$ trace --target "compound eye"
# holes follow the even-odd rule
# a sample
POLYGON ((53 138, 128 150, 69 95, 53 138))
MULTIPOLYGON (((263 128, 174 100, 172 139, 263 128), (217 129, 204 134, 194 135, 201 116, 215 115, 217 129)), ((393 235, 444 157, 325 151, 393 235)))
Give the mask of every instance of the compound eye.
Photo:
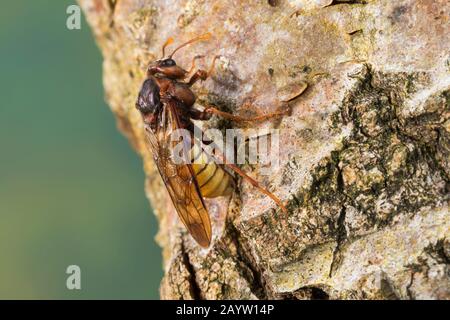
POLYGON ((176 64, 174 60, 172 59, 166 59, 161 62, 161 66, 166 67, 175 66, 176 64))

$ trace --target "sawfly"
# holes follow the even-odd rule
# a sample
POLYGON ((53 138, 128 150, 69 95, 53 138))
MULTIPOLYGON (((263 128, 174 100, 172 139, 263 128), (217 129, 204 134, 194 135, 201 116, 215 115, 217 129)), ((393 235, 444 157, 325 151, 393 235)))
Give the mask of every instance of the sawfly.
POLYGON ((176 210, 182 222, 198 244, 203 247, 207 247, 211 244, 212 232, 210 218, 203 198, 213 198, 232 194, 234 186, 234 178, 227 169, 234 171, 248 181, 262 192, 273 199, 284 212, 286 209, 281 201, 274 195, 262 187, 238 167, 230 163, 219 164, 213 161, 208 161, 209 157, 202 148, 195 147, 194 128, 193 120, 205 121, 210 119, 213 114, 235 121, 261 121, 285 114, 285 112, 274 113, 252 118, 245 118, 221 111, 213 106, 206 106, 202 111, 194 107, 196 96, 191 88, 197 81, 205 81, 213 71, 215 62, 218 56, 214 58, 208 71, 199 69, 194 72, 196 60, 204 56, 193 57, 191 70, 187 71, 176 64, 173 55, 182 48, 197 41, 206 40, 212 36, 209 32, 181 44, 166 58, 165 53, 165 48, 174 41, 170 37, 162 47, 162 58, 149 64, 147 71, 147 76, 141 87, 136 103, 136 108, 141 112, 147 137, 155 162, 176 210), (186 142, 192 145, 191 151, 187 157, 190 161, 182 163, 177 163, 173 160, 172 153, 176 143, 170 137, 177 129, 184 129, 191 133, 191 139, 186 142))

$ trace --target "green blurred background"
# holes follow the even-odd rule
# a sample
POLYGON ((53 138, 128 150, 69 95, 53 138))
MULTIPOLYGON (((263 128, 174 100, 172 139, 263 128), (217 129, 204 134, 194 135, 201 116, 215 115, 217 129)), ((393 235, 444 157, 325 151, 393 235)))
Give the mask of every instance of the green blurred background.
POLYGON ((66 8, 75 1, 49 0, 11 0, 2 2, 0 13, 0 281, 0 299, 91 299, 112 298, 157 299, 159 283, 162 276, 160 251, 154 239, 157 228, 155 218, 150 210, 144 194, 144 177, 141 162, 115 126, 115 120, 103 99, 101 57, 85 19, 80 30, 67 30, 66 25, 66 8), (81 266, 81 290, 66 289, 66 267, 73 264, 81 266))

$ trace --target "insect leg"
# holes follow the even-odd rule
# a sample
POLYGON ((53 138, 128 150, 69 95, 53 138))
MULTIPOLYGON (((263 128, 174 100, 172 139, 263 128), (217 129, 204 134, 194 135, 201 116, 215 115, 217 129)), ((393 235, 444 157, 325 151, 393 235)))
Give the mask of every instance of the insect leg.
POLYGON ((191 86, 196 83, 196 82, 200 80, 203 81, 207 79, 208 75, 208 74, 205 70, 199 69, 193 74, 187 84, 190 86, 191 86))
POLYGON ((247 122, 264 121, 273 118, 282 117, 280 116, 286 115, 290 113, 290 109, 286 107, 286 110, 278 112, 269 113, 264 115, 253 117, 244 117, 221 111, 216 108, 212 106, 207 106, 204 110, 203 112, 209 114, 214 114, 227 119, 237 122, 247 122))
POLYGON ((258 182, 256 180, 249 176, 237 166, 229 163, 224 162, 223 166, 224 165, 231 169, 232 170, 246 180, 261 192, 269 197, 281 208, 284 213, 287 213, 287 209, 281 200, 276 196, 272 193, 266 189, 260 186, 258 182))
POLYGON ((212 117, 213 114, 198 110, 194 108, 190 108, 192 109, 189 109, 189 114, 192 120, 199 120, 203 121, 208 120, 212 117))
POLYGON ((223 154, 215 154, 216 159, 218 159, 222 160, 223 166, 227 167, 239 175, 244 179, 248 181, 251 185, 258 189, 261 192, 269 197, 281 208, 284 213, 287 213, 287 209, 281 200, 276 196, 265 188, 261 187, 257 181, 248 175, 242 170, 240 168, 233 164, 228 162, 223 154))
POLYGON ((195 72, 191 77, 187 84, 190 86, 191 86, 197 82, 199 80, 205 81, 212 73, 214 69, 215 65, 215 61, 221 56, 215 56, 208 71, 207 71, 200 69, 195 72))
POLYGON ((188 72, 188 74, 192 72, 195 68, 195 61, 199 59, 201 59, 205 57, 204 55, 199 55, 195 56, 192 60, 191 67, 188 72))

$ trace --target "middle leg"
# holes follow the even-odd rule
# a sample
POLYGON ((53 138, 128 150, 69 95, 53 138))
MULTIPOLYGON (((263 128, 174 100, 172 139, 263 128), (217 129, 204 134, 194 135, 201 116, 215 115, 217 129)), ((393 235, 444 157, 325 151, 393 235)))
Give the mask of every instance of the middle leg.
POLYGON ((278 118, 285 115, 288 115, 290 112, 289 106, 287 105, 286 109, 282 111, 275 112, 262 115, 253 117, 245 117, 221 111, 213 106, 208 106, 204 109, 203 113, 211 115, 217 115, 226 119, 228 119, 237 122, 252 122, 263 121, 268 120, 272 118, 278 118))

